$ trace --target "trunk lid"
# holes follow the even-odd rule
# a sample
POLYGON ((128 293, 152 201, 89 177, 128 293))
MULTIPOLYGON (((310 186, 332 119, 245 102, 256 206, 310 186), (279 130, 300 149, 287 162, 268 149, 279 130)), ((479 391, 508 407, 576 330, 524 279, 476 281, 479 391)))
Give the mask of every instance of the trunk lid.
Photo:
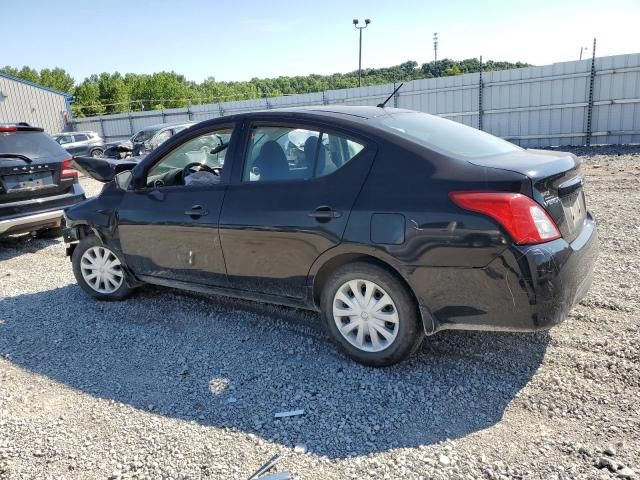
POLYGON ((587 212, 583 186, 583 180, 580 174, 581 160, 572 153, 530 149, 499 155, 470 160, 470 163, 485 167, 514 171, 530 178, 532 190, 532 198, 542 205, 557 225, 563 238, 568 242, 572 242, 579 234, 583 227, 587 212))
POLYGON ((72 186, 73 180, 61 179, 62 161, 71 156, 47 135, 40 131, 29 130, 6 133, 0 133, 0 205, 27 200, 37 199, 63 193, 72 186))

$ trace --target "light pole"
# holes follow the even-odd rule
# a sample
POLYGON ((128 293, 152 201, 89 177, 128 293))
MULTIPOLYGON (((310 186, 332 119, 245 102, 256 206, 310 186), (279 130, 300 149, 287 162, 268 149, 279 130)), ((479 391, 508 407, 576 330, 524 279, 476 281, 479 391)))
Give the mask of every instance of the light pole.
POLYGON ((359 58, 358 81, 358 86, 361 87, 361 68, 362 46, 362 30, 366 28, 372 22, 368 18, 364 20, 365 26, 358 26, 360 20, 356 19, 353 19, 353 24, 355 28, 359 31, 359 58))
POLYGON ((588 47, 581 47, 580 50, 580 55, 579 60, 582 60, 583 50, 584 52, 588 51, 588 47))
POLYGON ((433 35, 434 56, 434 64, 437 63, 437 57, 438 39, 438 34, 436 31, 433 35))

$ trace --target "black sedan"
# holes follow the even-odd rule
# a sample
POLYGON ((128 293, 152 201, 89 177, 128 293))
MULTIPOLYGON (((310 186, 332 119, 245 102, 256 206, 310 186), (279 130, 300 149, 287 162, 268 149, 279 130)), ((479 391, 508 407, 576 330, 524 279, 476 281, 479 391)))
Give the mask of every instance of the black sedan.
POLYGON ((108 183, 99 196, 66 210, 66 236, 77 282, 86 292, 101 300, 123 299, 137 287, 147 283, 319 310, 328 334, 352 358, 367 365, 384 366, 403 360, 417 349, 424 337, 444 329, 467 329, 528 331, 547 328, 563 321, 571 307, 584 296, 590 286, 598 245, 595 221, 586 208, 579 159, 570 153, 526 150, 473 128, 426 114, 390 108, 329 106, 247 113, 203 122, 173 137, 139 163, 88 158, 75 160, 78 168, 108 183))

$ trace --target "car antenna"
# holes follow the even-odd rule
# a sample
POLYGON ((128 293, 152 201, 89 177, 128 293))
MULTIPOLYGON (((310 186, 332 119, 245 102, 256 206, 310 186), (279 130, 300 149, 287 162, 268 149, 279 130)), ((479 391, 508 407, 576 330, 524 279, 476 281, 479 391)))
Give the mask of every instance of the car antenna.
POLYGON ((384 108, 387 103, 400 89, 404 84, 405 83, 401 83, 389 96, 385 101, 377 105, 377 107, 382 108, 384 108))

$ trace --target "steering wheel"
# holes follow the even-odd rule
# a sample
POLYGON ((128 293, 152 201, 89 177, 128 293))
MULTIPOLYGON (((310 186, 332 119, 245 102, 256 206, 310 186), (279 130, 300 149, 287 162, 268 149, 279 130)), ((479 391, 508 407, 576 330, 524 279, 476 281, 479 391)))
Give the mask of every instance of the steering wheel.
POLYGON ((182 177, 183 181, 188 176, 198 171, 205 171, 213 174, 219 176, 221 172, 221 168, 217 167, 212 168, 205 164, 197 162, 193 162, 186 165, 182 170, 182 177))

